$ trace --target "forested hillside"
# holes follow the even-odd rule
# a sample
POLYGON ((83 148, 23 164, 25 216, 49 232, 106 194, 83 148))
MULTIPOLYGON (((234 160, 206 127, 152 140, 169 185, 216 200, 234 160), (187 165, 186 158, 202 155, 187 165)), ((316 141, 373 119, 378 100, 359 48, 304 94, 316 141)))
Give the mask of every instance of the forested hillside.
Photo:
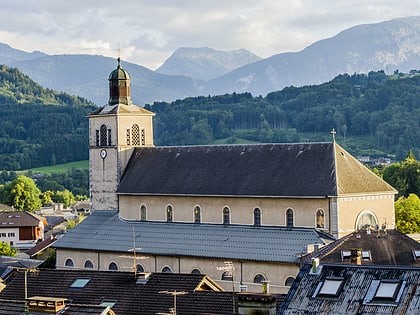
POLYGON ((418 157, 420 146, 420 129, 419 125, 420 109, 420 76, 415 73, 410 75, 399 73, 389 76, 381 71, 367 74, 341 75, 330 82, 319 85, 300 87, 288 87, 280 91, 273 92, 264 97, 254 97, 249 93, 207 97, 194 97, 169 103, 163 102, 156 102, 145 107, 157 114, 154 121, 155 127, 155 143, 159 145, 206 144, 225 138, 231 143, 243 139, 260 142, 277 142, 322 141, 331 139, 330 131, 334 128, 337 132, 337 140, 348 148, 355 154, 360 154, 367 150, 381 154, 395 154, 398 159, 403 159, 411 148, 418 157))
POLYGON ((93 103, 81 98, 43 88, 16 69, 0 65, 0 170, 16 170, 86 159, 88 158, 88 125, 87 114, 95 108, 93 103))

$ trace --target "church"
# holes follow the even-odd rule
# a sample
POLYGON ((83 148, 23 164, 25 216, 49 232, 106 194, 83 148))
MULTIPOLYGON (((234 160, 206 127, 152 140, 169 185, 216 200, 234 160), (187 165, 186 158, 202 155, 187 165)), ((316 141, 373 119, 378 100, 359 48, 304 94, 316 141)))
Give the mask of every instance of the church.
POLYGON ((118 67, 109 74, 109 102, 89 115, 89 147, 91 215, 80 224, 56 242, 57 268, 89 269, 120 271, 134 270, 144 275, 150 272, 197 273, 207 274, 226 289, 260 291, 262 282, 270 282, 270 292, 286 293, 299 270, 299 257, 365 226, 395 228, 394 205, 395 189, 365 167, 335 141, 318 143, 218 145, 154 147, 153 136, 153 113, 132 103, 130 89, 130 77, 118 58, 118 67))

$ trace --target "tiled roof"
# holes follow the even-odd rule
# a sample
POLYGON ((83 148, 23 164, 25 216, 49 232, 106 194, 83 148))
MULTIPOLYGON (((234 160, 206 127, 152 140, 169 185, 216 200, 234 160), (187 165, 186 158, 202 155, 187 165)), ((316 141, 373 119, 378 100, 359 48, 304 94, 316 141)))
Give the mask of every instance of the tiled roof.
POLYGON ((134 229, 136 247, 142 247, 141 253, 154 255, 185 256, 238 259, 260 261, 296 263, 299 254, 309 244, 323 244, 333 241, 331 237, 314 229, 306 228, 295 228, 235 225, 155 222, 123 221, 119 218, 117 211, 96 211, 73 229, 69 231, 53 245, 53 247, 83 250, 126 252, 133 247, 133 227, 134 229))
MULTIPOLYGON (((34 275, 28 274, 27 279, 28 296, 40 296, 66 298, 74 304, 81 304, 98 305, 106 300, 116 302, 112 309, 117 315, 154 315, 160 312, 168 312, 173 306, 174 300, 171 294, 158 293, 163 291, 174 292, 179 292, 183 291, 188 293, 177 298, 177 313, 185 315, 214 314, 222 314, 227 315, 232 314, 232 293, 228 292, 200 291, 194 291, 205 275, 164 273, 155 273, 150 275, 149 281, 145 284, 136 284, 133 273, 123 272, 76 270, 64 270, 42 269, 34 275), (70 288, 71 284, 78 278, 85 278, 90 279, 84 288, 70 288)), ((22 300, 24 296, 24 273, 17 273, 15 277, 0 294, 0 300, 22 300)))
POLYGON ((32 257, 51 246, 57 239, 56 237, 51 236, 51 237, 44 240, 36 244, 36 245, 29 249, 25 251, 25 255, 26 254, 30 257, 32 257))
POLYGON ((301 144, 268 144, 159 147, 146 147, 136 148, 130 160, 118 189, 118 193, 140 195, 199 195, 222 196, 263 196, 286 197, 314 197, 337 196, 338 194, 372 192, 391 192, 395 190, 370 171, 336 143, 303 143, 301 144))
POLYGON ((371 260, 362 260, 361 264, 388 265, 405 265, 420 266, 420 259, 415 260, 413 253, 414 250, 420 251, 420 243, 396 230, 387 230, 385 234, 382 230, 368 232, 364 230, 360 230, 352 233, 326 246, 326 248, 320 250, 318 254, 313 253, 308 255, 308 258, 303 257, 303 261, 309 262, 311 257, 318 257, 321 262, 330 263, 353 263, 348 259, 342 259, 342 251, 349 251, 352 249, 359 248, 363 251, 369 251, 371 260))
POLYGON ((279 310, 277 315, 307 314, 347 314, 351 315, 364 314, 395 314, 404 315, 419 314, 420 296, 420 268, 401 267, 344 265, 322 264, 319 273, 311 273, 311 265, 303 266, 279 310), (381 280, 395 280, 395 286, 399 285, 396 290, 397 295, 393 297, 379 298, 375 299, 376 291, 381 280), (342 287, 329 287, 325 296, 316 293, 327 278, 333 281, 342 281, 342 287), (331 294, 333 288, 337 288, 337 294, 331 294))
MULTIPOLYGON (((0 228, 21 227, 38 226, 40 220, 44 222, 44 219, 35 214, 29 212, 23 211, 6 211, 0 213, 0 228)), ((46 219, 45 222, 46 224, 46 219)))

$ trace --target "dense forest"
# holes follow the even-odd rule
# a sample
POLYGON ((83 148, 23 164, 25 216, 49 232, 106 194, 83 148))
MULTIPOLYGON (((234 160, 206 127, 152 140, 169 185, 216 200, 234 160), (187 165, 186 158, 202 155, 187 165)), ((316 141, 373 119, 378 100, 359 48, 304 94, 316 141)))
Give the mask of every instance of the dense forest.
MULTIPOLYGON (((157 114, 154 119, 155 145, 177 145, 248 142, 288 142, 331 141, 330 131, 335 128, 337 141, 354 155, 367 154, 375 156, 392 155, 398 160, 403 160, 410 148, 416 156, 420 156, 419 120, 420 114, 420 75, 399 73, 389 76, 381 71, 367 74, 340 75, 331 81, 320 85, 300 87, 289 87, 270 93, 266 96, 253 96, 249 93, 194 97, 169 102, 157 102, 144 106, 157 114)), ((18 170, 88 159, 88 113, 95 109, 95 105, 85 99, 43 88, 16 69, 0 65, 0 114, 2 118, 0 125, 0 170, 18 170)))
POLYGON ((280 91, 270 93, 265 97, 253 97, 250 93, 238 94, 234 93, 220 96, 192 97, 170 103, 156 102, 145 107, 157 114, 154 120, 155 132, 155 141, 158 145, 209 144, 225 138, 229 142, 246 140, 260 142, 298 142, 331 140, 330 131, 334 128, 337 132, 337 141, 345 146, 352 154, 364 154, 368 152, 379 155, 395 155, 397 159, 402 160, 410 149, 418 155, 420 147, 419 129, 420 105, 420 76, 397 73, 389 77, 382 71, 367 74, 339 75, 330 82, 319 85, 300 87, 287 87, 280 91))
POLYGON ((0 170, 17 170, 87 159, 88 155, 88 125, 87 114, 95 109, 94 104, 82 98, 45 89, 20 72, 16 69, 0 65, 0 170))

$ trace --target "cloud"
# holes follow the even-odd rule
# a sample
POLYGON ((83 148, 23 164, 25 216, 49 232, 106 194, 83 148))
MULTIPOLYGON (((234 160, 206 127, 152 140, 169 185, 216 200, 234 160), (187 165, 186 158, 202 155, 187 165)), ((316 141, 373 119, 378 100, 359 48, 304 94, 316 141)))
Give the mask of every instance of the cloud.
POLYGON ((208 1, 186 0, 123 0, 119 1, 103 0, 79 0, 67 1, 45 0, 3 0, 0 9, 0 41, 26 51, 39 50, 49 54, 79 53, 100 54, 116 57, 119 46, 121 58, 155 69, 178 47, 210 47, 221 50, 229 50, 245 48, 265 58, 277 53, 301 50, 315 41, 330 37, 351 26, 388 20, 394 18, 420 14, 420 0, 405 0, 403 5, 393 0, 351 0, 347 1, 325 0, 321 1, 305 0, 280 1, 276 0, 218 0, 208 1))

